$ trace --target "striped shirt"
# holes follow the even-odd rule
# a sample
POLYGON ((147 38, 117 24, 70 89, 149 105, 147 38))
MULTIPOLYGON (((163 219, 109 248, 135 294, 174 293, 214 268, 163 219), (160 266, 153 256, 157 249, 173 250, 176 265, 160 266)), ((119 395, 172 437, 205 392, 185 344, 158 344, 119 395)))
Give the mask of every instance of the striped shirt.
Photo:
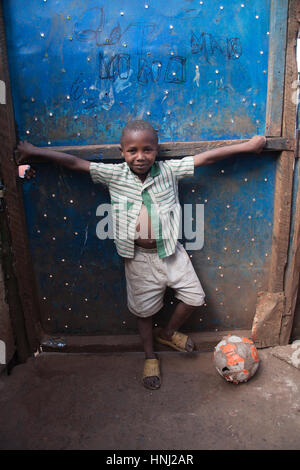
POLYGON ((131 170, 127 163, 113 164, 90 162, 90 173, 93 183, 102 183, 108 187, 111 199, 112 209, 113 231, 117 251, 120 256, 127 258, 133 258, 135 245, 137 220, 144 202, 149 215, 155 236, 158 256, 162 258, 172 255, 175 251, 180 229, 181 211, 178 195, 178 180, 194 174, 194 160, 192 155, 181 159, 176 159, 154 162, 144 182, 139 179, 131 170))

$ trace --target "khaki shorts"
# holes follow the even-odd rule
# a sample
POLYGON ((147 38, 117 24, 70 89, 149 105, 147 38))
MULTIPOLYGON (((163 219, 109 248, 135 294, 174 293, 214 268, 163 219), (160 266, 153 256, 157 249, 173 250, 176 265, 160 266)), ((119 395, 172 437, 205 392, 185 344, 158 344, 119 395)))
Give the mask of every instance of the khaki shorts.
POLYGON ((205 294, 188 255, 183 246, 178 242, 174 254, 165 258, 159 258, 156 249, 145 249, 138 246, 135 247, 135 257, 132 259, 125 259, 125 270, 127 285, 127 298, 129 310, 138 317, 148 317, 153 315, 159 311, 163 306, 163 299, 166 287, 170 287, 174 289, 176 298, 191 306, 199 306, 204 304, 205 294))

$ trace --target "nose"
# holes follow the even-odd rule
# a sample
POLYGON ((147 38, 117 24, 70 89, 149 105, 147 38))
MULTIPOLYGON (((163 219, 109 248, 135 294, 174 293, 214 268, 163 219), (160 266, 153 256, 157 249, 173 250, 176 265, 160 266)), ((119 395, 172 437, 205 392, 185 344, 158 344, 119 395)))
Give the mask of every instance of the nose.
POLYGON ((139 153, 138 151, 137 160, 139 161, 143 161, 144 160, 144 156, 142 151, 140 151, 139 153))

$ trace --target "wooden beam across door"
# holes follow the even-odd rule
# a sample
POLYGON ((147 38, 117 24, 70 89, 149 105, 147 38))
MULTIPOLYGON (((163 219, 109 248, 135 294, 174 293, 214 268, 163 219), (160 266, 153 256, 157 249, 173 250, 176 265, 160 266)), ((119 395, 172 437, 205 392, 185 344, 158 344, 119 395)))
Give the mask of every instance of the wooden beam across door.
MULTIPOLYGON (((167 158, 182 157, 188 155, 195 155, 202 152, 223 146, 227 146, 246 142, 250 139, 237 139, 233 140, 198 141, 194 142, 169 142, 159 144, 159 158, 167 158)), ((94 145, 72 146, 60 146, 42 147, 45 148, 50 148, 53 150, 71 154, 86 160, 91 160, 120 159, 121 157, 120 144, 108 144, 106 145, 94 145)), ((291 138, 273 137, 267 137, 267 141, 263 151, 272 152, 294 151, 295 145, 295 140, 291 138)), ((38 157, 30 157, 27 163, 39 162, 44 161, 38 157)), ((18 162, 18 153, 16 150, 15 155, 15 161, 18 162)))

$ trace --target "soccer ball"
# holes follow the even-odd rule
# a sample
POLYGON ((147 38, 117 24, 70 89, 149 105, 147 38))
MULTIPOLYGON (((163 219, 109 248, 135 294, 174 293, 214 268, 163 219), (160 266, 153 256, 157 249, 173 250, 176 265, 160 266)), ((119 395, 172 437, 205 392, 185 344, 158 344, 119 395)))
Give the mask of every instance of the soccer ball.
POLYGON ((220 375, 227 381, 236 384, 242 382, 246 382, 254 375, 258 368, 259 364, 259 358, 257 350, 252 340, 248 338, 227 334, 216 346, 214 352, 214 359, 216 368, 220 375))

